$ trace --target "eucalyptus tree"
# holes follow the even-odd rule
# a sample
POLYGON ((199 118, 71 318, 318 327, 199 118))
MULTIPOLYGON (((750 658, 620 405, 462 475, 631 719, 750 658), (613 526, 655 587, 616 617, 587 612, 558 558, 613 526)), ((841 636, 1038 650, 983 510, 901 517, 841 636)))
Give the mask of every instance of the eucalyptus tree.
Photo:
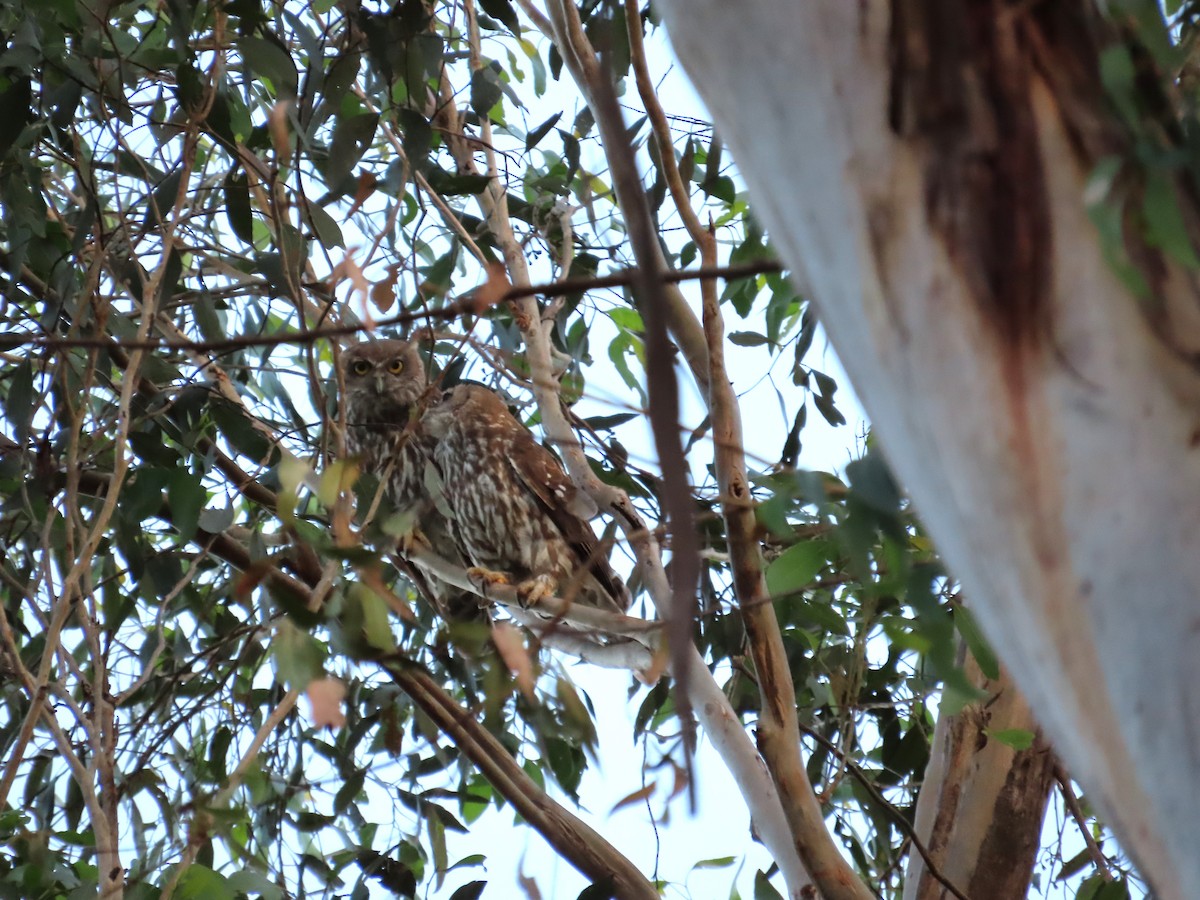
MULTIPOLYGON (((0 485, 0 667, 0 894, 17 897, 327 896, 480 896, 489 848, 480 823, 517 816, 592 882, 585 896, 651 897, 676 889, 577 809, 582 775, 609 746, 578 675, 580 665, 626 669, 635 734, 645 747, 647 797, 660 769, 702 794, 689 764, 697 730, 726 763, 754 821, 753 835, 727 836, 733 862, 757 839, 774 863, 750 878, 756 896, 901 896, 1015 896, 1035 876, 1074 876, 1092 896, 1121 896, 1132 870, 1072 788, 968 612, 981 585, 964 601, 872 442, 838 474, 803 467, 810 415, 838 425, 837 385, 815 357, 816 313, 775 258, 780 198, 801 182, 777 173, 777 198, 748 196, 724 148, 777 139, 781 116, 730 120, 721 135, 701 119, 676 116, 654 79, 666 68, 652 10, 619 3, 269 0, 130 2, 0 0, 0 317, 0 485), (637 599, 629 616, 592 609, 588 642, 530 610, 503 586, 486 592, 487 615, 442 618, 420 587, 431 577, 480 590, 460 566, 399 538, 410 526, 346 451, 336 363, 345 343, 396 334, 415 342, 439 385, 470 378, 501 389, 604 515, 597 521, 637 599), (1039 838, 1052 781, 1088 840, 1077 858, 1056 862, 1039 838), (774 442, 743 434, 739 393, 761 382, 775 386, 785 423, 774 442), (753 372, 725 362, 731 347, 752 351, 753 372), (696 394, 705 408, 691 422, 682 399, 696 394)), ((868 233, 799 206, 826 237, 830 272, 868 233)), ((828 312, 849 370, 873 366, 828 312)), ((584 614, 550 597, 545 609, 566 618, 584 614)), ((804 199, 833 196, 835 176, 804 199)))

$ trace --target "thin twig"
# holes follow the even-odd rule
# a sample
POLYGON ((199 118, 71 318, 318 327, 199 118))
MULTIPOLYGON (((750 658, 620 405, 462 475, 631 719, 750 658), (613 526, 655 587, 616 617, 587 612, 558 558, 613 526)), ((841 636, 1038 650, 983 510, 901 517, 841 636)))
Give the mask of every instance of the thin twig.
POLYGON ((863 770, 838 746, 805 724, 800 723, 799 728, 802 733, 814 740, 843 763, 846 769, 890 816, 894 823, 912 845, 924 862, 930 875, 958 900, 971 900, 942 873, 934 862, 928 849, 920 839, 906 816, 887 800, 863 770))
POLYGON ((1059 763, 1054 768, 1054 775, 1059 784, 1065 805, 1078 827, 1087 849, 1103 879, 1111 882, 1114 878, 1109 861, 1095 840, 1087 825, 1087 820, 1071 785, 1071 778, 1059 763))
MULTIPOLYGON (((347 337, 375 329, 424 321, 451 320, 466 314, 477 314, 482 311, 472 295, 468 295, 440 309, 405 312, 373 322, 333 326, 303 332, 292 330, 266 335, 246 335, 226 339, 206 341, 133 339, 121 342, 103 338, 65 338, 16 334, 0 336, 0 348, 7 349, 23 346, 47 349, 84 348, 105 349, 115 346, 128 350, 186 350, 209 353, 220 353, 248 347, 266 347, 287 344, 301 345, 321 339, 347 337)), ((497 304, 534 296, 560 296, 600 289, 629 286, 634 282, 637 269, 627 269, 609 275, 586 278, 570 279, 535 285, 514 285, 496 299, 497 304)), ((778 261, 766 260, 751 263, 713 268, 663 272, 659 277, 665 283, 676 284, 688 281, 718 278, 734 279, 783 271, 778 261)), ((0 252, 0 266, 4 266, 8 258, 0 252)), ((23 282, 29 280, 23 269, 19 274, 23 282)))

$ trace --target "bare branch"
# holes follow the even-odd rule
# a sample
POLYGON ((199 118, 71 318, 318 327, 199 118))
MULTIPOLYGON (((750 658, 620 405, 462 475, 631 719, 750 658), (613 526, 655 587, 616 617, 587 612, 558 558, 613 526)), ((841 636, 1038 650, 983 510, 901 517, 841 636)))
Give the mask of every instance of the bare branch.
MULTIPOLYGON (((374 329, 426 321, 452 320, 464 315, 475 315, 482 311, 472 293, 440 309, 408 311, 367 324, 361 323, 326 327, 304 331, 289 330, 271 334, 247 335, 212 341, 133 339, 121 341, 105 338, 82 338, 13 334, 0 336, 0 349, 28 346, 51 349, 82 348, 106 349, 115 346, 128 350, 182 350, 216 354, 248 347, 268 347, 286 344, 303 345, 317 340, 350 337, 374 329)), ((629 286, 634 282, 636 269, 595 277, 566 279, 537 285, 516 283, 496 299, 497 304, 534 296, 562 296, 598 289, 629 286)), ((687 281, 720 278, 732 279, 782 271, 782 266, 776 261, 760 261, 740 265, 660 273, 659 278, 668 285, 687 281)), ((17 275, 41 296, 52 296, 48 286, 23 267, 17 275)), ((0 265, 10 271, 6 254, 0 251, 0 265)))
POLYGON ((1112 866, 1093 836, 1087 824, 1087 819, 1075 794, 1070 777, 1060 763, 1054 766, 1054 776, 1058 782, 1065 805, 1072 818, 1076 823, 1085 843, 1087 850, 1099 872, 1105 881, 1113 881, 1112 866))
POLYGON ((727 532, 734 588, 750 643, 761 699, 761 711, 757 730, 758 745, 780 793, 794 846, 822 895, 833 900, 865 900, 873 895, 839 852, 828 830, 801 757, 794 684, 773 605, 768 600, 752 497, 746 473, 739 406, 724 365, 724 326, 715 296, 704 304, 704 321, 711 372, 710 406, 715 450, 715 466, 727 532))
POLYGON ((470 758, 489 781, 554 848, 595 883, 611 884, 614 896, 623 900, 657 900, 659 893, 638 869, 588 825, 551 799, 511 757, 505 747, 472 716, 458 706, 429 675, 409 665, 392 663, 387 669, 417 706, 470 758))

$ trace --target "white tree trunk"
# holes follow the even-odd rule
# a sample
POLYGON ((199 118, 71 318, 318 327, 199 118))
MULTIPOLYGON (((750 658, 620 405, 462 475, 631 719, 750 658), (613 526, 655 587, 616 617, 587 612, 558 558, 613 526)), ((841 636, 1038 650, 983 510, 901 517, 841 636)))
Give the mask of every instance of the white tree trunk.
POLYGON ((1200 589, 1200 378, 1189 359, 1200 345, 1193 280, 1145 247, 1134 253, 1156 294, 1152 304, 1131 294, 1105 259, 1085 205, 1085 187, 1112 131, 1096 92, 1088 4, 1071 0, 1042 4, 909 0, 658 0, 676 49, 733 150, 774 243, 810 291, 888 455, 953 572, 961 579, 989 635, 1073 773, 1101 808, 1162 898, 1200 897, 1200 589))

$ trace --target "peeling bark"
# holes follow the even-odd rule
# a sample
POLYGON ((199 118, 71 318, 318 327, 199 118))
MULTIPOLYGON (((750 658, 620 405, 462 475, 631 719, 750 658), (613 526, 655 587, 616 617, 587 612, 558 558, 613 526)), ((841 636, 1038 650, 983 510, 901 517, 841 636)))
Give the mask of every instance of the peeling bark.
MULTIPOLYGON (((1114 270, 1090 217, 1088 187, 1097 159, 1123 149, 1120 124, 1100 92, 1097 59, 1112 35, 1090 1, 1004 2, 997 0, 746 0, 659 0, 672 40, 735 155, 772 240, 811 295, 892 464, 997 649, 1074 776, 1085 786, 1161 898, 1184 900, 1200 896, 1200 810, 1200 696, 1192 687, 1200 678, 1200 553, 1200 376, 1194 361, 1200 344, 1200 292, 1195 277, 1139 238, 1125 248, 1154 292, 1149 298, 1136 295, 1114 270)), ((1184 219, 1198 221, 1189 191, 1178 191, 1184 219)))
MULTIPOLYGON (((1055 769, 1055 758, 1039 732, 1030 709, 1005 671, 994 681, 985 677, 970 657, 964 665, 968 679, 987 693, 987 700, 969 705, 956 715, 940 717, 934 736, 930 762, 916 810, 915 829, 925 840, 932 861, 942 875, 973 900, 1008 900, 1028 894, 1040 841, 1041 830, 1055 769), (1011 729, 1027 730, 1038 735, 1030 749, 1017 751, 988 735, 1011 729)), ((905 900, 940 900, 947 895, 944 886, 931 876, 922 858, 912 855, 905 883, 905 900)))
POLYGON ((991 0, 892 0, 889 36, 889 126, 922 156, 925 213, 930 227, 981 311, 993 321, 998 332, 1014 345, 1037 334, 1046 311, 1050 254, 1048 212, 1029 89, 1034 48, 1027 34, 1027 17, 1003 13, 1007 5, 991 0))

